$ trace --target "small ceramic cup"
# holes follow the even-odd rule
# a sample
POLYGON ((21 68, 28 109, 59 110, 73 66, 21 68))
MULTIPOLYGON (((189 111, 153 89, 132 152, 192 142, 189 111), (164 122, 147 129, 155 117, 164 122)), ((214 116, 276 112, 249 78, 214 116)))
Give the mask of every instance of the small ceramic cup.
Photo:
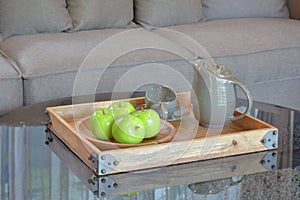
POLYGON ((177 108, 178 101, 176 93, 174 90, 168 87, 157 84, 153 86, 146 90, 145 98, 145 102, 147 107, 157 111, 161 118, 163 119, 167 119, 172 118, 173 115, 177 108))

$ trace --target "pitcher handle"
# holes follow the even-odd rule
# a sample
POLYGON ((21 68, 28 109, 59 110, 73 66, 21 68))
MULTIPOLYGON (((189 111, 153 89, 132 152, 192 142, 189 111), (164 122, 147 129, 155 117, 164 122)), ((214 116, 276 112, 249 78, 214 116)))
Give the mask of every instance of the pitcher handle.
POLYGON ((240 115, 236 116, 232 116, 231 120, 237 120, 243 118, 246 114, 250 112, 251 108, 252 108, 253 100, 252 96, 250 92, 241 82, 234 78, 233 83, 234 84, 241 88, 242 90, 245 94, 247 98, 248 104, 246 111, 240 115))

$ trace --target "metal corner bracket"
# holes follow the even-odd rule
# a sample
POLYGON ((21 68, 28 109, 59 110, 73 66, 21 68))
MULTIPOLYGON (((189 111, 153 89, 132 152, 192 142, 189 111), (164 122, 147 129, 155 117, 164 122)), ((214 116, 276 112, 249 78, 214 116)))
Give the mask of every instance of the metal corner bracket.
POLYGON ((106 175, 110 173, 119 163, 119 162, 116 158, 109 154, 106 154, 98 155, 94 152, 90 154, 91 155, 87 158, 90 160, 94 170, 94 173, 99 176, 106 175))
POLYGON ((119 184, 117 183, 111 178, 107 176, 102 176, 104 177, 99 177, 99 183, 98 192, 97 196, 102 197, 106 197, 114 193, 114 191, 118 188, 119 184))
POLYGON ((277 169, 277 163, 278 155, 277 150, 273 150, 271 151, 267 151, 267 152, 263 158, 262 158, 260 162, 264 167, 264 168, 268 170, 272 170, 277 169))
POLYGON ((89 180, 88 178, 88 183, 90 184, 90 188, 95 196, 100 197, 106 197, 114 193, 115 191, 118 187, 119 186, 117 182, 108 176, 102 176, 100 177, 93 173, 89 180))
POLYGON ((267 147, 268 150, 273 149, 277 149, 278 147, 278 130, 276 129, 277 130, 272 130, 268 131, 260 141, 265 147, 267 147))
POLYGON ((50 129, 52 124, 49 113, 46 111, 45 110, 46 117, 45 121, 46 119, 46 121, 44 125, 45 125, 45 127, 46 139, 45 144, 48 145, 53 141, 52 133, 50 129))

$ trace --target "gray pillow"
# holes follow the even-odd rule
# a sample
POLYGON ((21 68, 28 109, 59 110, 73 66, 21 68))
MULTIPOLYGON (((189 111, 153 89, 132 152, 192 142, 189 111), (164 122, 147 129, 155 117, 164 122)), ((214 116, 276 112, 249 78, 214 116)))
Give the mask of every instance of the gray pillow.
POLYGON ((135 0, 135 21, 143 26, 148 27, 162 27, 166 26, 184 24, 195 23, 201 21, 202 17, 202 7, 201 0, 135 0))
POLYGON ((0 0, 0 32, 4 39, 12 35, 27 34, 39 33, 48 32, 59 32, 64 31, 72 27, 71 19, 66 8, 65 0, 0 0))
POLYGON ((134 14, 133 13, 133 0, 68 0, 67 3, 69 12, 73 21, 74 31, 81 30, 91 29, 114 28, 125 28, 133 24, 132 22, 134 14))
POLYGON ((206 19, 210 20, 214 19, 235 18, 254 18, 269 17, 288 18, 289 16, 288 8, 287 8, 285 0, 202 0, 203 6, 203 13, 206 19))

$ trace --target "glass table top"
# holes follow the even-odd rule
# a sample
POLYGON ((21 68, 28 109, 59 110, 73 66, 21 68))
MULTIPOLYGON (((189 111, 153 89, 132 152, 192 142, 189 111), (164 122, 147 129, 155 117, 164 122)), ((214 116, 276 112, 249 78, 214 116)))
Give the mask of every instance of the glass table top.
MULTIPOLYGON (((51 144, 47 144, 45 129, 46 116, 44 112, 46 107, 72 104, 72 99, 66 98, 33 105, 0 115, 0 157, 1 161, 0 172, 1 180, 0 184, 1 188, 0 195, 2 200, 11 199, 96 199, 168 199, 172 200, 179 199, 284 199, 300 199, 300 112, 286 108, 262 103, 255 102, 250 114, 268 123, 273 125, 279 129, 279 138, 278 149, 241 155, 188 163, 126 173, 114 174, 106 176, 96 177, 93 172, 54 135, 51 144)), ((96 101, 111 99, 109 94, 101 94, 96 97, 96 101)), ((245 102, 239 99, 238 106, 242 109, 245 102)), ((134 96, 143 96, 142 92, 134 96)))

